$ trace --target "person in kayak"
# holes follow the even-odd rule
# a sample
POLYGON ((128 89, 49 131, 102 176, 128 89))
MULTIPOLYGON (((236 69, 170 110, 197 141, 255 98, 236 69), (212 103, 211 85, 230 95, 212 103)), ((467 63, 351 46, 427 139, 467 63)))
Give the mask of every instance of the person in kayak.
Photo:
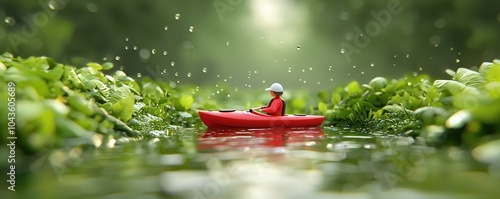
MULTIPOLYGON (((277 83, 273 83, 270 87, 265 89, 265 90, 270 91, 271 96, 274 97, 272 98, 267 106, 260 107, 260 111, 264 112, 271 116, 284 116, 285 114, 286 108, 286 104, 284 100, 280 97, 283 93, 283 88, 281 84, 277 83)), ((250 108, 250 112, 254 111, 250 108)))

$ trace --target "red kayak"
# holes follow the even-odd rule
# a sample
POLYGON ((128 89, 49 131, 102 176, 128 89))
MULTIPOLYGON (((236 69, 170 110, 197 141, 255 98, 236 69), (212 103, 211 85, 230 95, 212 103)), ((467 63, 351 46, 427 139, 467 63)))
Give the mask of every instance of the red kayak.
POLYGON ((229 110, 209 111, 200 110, 198 112, 202 122, 210 128, 283 128, 306 127, 316 127, 321 125, 324 120, 324 116, 310 115, 296 115, 274 116, 270 116, 263 114, 255 112, 229 110))

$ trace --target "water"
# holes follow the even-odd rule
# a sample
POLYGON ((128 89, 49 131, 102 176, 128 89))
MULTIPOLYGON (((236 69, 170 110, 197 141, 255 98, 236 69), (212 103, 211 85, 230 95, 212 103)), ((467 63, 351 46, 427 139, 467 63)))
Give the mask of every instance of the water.
MULTIPOLYGON (((41 157, 30 166, 31 173, 19 175, 17 193, 17 198, 216 198, 329 198, 335 197, 352 198, 485 198, 498 194, 499 179, 477 170, 473 172, 473 166, 462 157, 468 156, 458 150, 440 151, 423 145, 413 138, 390 135, 380 132, 370 132, 364 129, 336 128, 308 128, 271 130, 267 129, 200 130, 192 129, 173 129, 154 134, 158 138, 148 138, 136 141, 125 138, 115 140, 95 150, 87 150, 80 148, 54 150, 45 157, 41 157)), ((4 197, 11 198, 13 192, 8 192, 4 197)))

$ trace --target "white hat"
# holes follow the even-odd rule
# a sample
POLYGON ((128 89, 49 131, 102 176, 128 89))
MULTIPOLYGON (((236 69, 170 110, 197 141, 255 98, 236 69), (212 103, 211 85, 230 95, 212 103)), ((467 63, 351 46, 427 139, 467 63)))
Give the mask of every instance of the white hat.
POLYGON ((269 91, 279 92, 283 92, 283 88, 281 84, 277 83, 273 83, 271 86, 271 87, 264 89, 268 91, 271 90, 269 91))

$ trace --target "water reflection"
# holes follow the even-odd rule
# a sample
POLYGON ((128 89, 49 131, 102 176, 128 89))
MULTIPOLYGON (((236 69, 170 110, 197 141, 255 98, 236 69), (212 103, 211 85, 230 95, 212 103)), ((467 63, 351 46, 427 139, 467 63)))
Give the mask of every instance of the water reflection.
MULTIPOLYGON (((413 138, 372 132, 368 130, 343 128, 300 128, 296 129, 233 129, 200 131, 193 129, 181 129, 173 130, 165 137, 126 142, 118 141, 112 147, 104 143, 101 148, 88 153, 65 166, 56 168, 41 159, 31 166, 31 174, 19 175, 19 192, 2 194, 8 198, 206 198, 253 198, 399 198, 403 197, 424 198, 472 198, 485 195, 497 194, 498 178, 494 178, 483 172, 470 172, 467 162, 455 155, 452 160, 446 158, 447 154, 439 153, 433 148, 423 145, 413 138), (468 178, 477 180, 478 186, 468 186, 468 178), (450 195, 448 191, 457 192, 450 195)), ((58 154, 68 153, 75 150, 59 150, 58 154)))
POLYGON ((313 128, 290 128, 268 129, 223 129, 207 130, 198 140, 198 148, 200 152, 215 151, 240 150, 260 149, 267 148, 279 153, 284 153, 286 148, 309 148, 326 137, 321 128, 317 127, 313 128))

